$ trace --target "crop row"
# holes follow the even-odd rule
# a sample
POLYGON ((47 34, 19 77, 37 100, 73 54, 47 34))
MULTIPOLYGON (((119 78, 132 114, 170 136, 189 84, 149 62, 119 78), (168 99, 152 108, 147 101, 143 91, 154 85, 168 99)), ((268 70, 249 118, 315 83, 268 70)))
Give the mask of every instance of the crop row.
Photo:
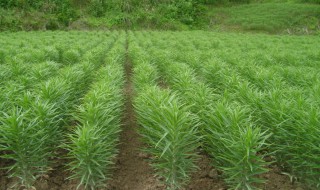
MULTIPOLYGON (((279 71, 276 68, 244 56, 254 54, 247 46, 251 45, 254 50, 259 49, 250 42, 234 45, 227 41, 233 49, 228 48, 209 50, 202 49, 201 42, 214 46, 217 42, 208 40, 204 42, 195 38, 195 34, 189 37, 174 33, 162 35, 156 32, 148 34, 136 34, 141 45, 159 66, 168 83, 174 88, 182 92, 183 96, 191 96, 186 102, 200 104, 195 98, 198 92, 205 91, 201 84, 191 86, 192 81, 204 81, 219 98, 206 96, 202 99, 212 99, 218 106, 220 101, 226 103, 204 112, 211 113, 201 120, 204 121, 212 116, 216 119, 222 113, 216 112, 222 109, 224 114, 231 116, 226 110, 237 113, 233 118, 235 122, 227 122, 239 126, 246 126, 246 132, 251 134, 255 131, 257 145, 253 146, 259 151, 253 151, 253 155, 264 157, 263 145, 267 145, 268 155, 275 156, 278 166, 290 175, 297 177, 311 185, 319 185, 318 157, 319 149, 317 145, 319 133, 319 86, 317 77, 319 73, 315 65, 319 61, 307 62, 314 58, 315 51, 308 52, 309 57, 305 59, 305 55, 296 55, 291 52, 293 48, 284 53, 278 55, 274 52, 269 56, 278 58, 284 55, 296 56, 295 62, 290 66, 290 59, 275 63, 283 65, 283 69, 279 71), (304 62, 306 66, 298 65, 296 59, 304 62), (300 81, 300 84, 293 85, 293 81, 300 81), (304 74, 295 78, 297 72, 304 74), (233 108, 233 101, 239 108, 233 108), (241 47, 250 53, 242 52, 241 47), (184 89, 191 90, 187 95, 184 89), (248 130, 247 126, 251 126, 252 131, 248 130), (247 120, 244 124, 241 120, 247 120), (312 66, 311 72, 307 73, 312 66)), ((237 138, 224 138, 227 128, 223 128, 217 139, 211 138, 216 143, 221 139, 230 141, 227 145, 230 150, 231 142, 237 138)), ((223 157, 231 161, 235 155, 228 155, 226 150, 222 157, 217 153, 212 155, 215 161, 223 157)), ((223 166, 222 162, 215 165, 221 167, 226 175, 231 169, 223 166)), ((215 130, 219 128, 220 123, 211 123, 215 130)), ((236 181, 227 179, 230 185, 236 181)), ((220 149, 224 145, 219 145, 214 149, 220 149)), ((259 165, 255 158, 251 161, 259 165)), ((254 173, 254 167, 250 166, 250 170, 254 173)), ((225 122, 222 126, 229 126, 225 122)), ((221 39, 218 44, 224 43, 221 39)), ((242 142, 237 139, 238 145, 242 142)), ((233 149, 232 153, 237 154, 233 149)), ((275 43, 273 45, 283 45, 275 43)), ((261 170, 264 164, 260 166, 261 170)))
POLYGON ((6 85, 7 80, 14 80, 21 77, 18 76, 24 76, 33 74, 33 70, 40 66, 43 62, 53 62, 58 63, 64 65, 72 64, 78 62, 85 53, 89 50, 96 46, 102 41, 108 38, 112 38, 116 37, 116 33, 102 36, 99 38, 93 38, 93 40, 89 37, 82 38, 78 39, 70 39, 64 42, 63 39, 54 39, 46 43, 46 40, 38 37, 31 37, 45 41, 41 43, 31 42, 26 47, 22 47, 19 45, 15 45, 11 47, 7 43, 2 46, 7 49, 4 51, 0 51, 0 79, 2 79, 0 85, 6 85))
POLYGON ((213 92, 213 90, 204 83, 197 79, 193 70, 187 64, 177 62, 173 59, 168 58, 167 54, 162 54, 158 52, 154 55, 151 49, 148 53, 153 58, 153 62, 156 63, 161 72, 164 79, 171 88, 177 91, 179 95, 183 100, 185 104, 189 106, 190 111, 196 115, 200 120, 200 131, 203 138, 202 146, 214 159, 213 165, 217 166, 224 171, 225 179, 232 188, 239 189, 253 188, 253 185, 264 181, 257 177, 268 170, 265 167, 268 163, 263 160, 266 154, 256 154, 266 148, 265 140, 269 137, 260 127, 253 125, 249 116, 250 112, 246 107, 242 107, 236 102, 226 97, 220 97, 213 92))
POLYGON ((0 156, 5 159, 9 159, 13 161, 7 168, 10 172, 10 177, 16 177, 22 185, 29 187, 33 184, 34 180, 46 174, 50 169, 55 158, 60 158, 56 154, 64 139, 63 133, 67 131, 63 126, 68 125, 72 119, 69 115, 74 111, 74 106, 80 103, 79 98, 81 98, 87 90, 89 85, 95 77, 95 71, 104 63, 106 54, 115 42, 116 38, 109 38, 107 41, 100 43, 100 45, 88 51, 78 63, 67 66, 58 71, 58 75, 52 77, 39 83, 32 88, 27 90, 23 90, 18 94, 12 94, 12 90, 8 89, 8 94, 4 97, 10 99, 5 103, 1 103, 4 113, 1 117, 0 137, 1 151, 6 153, 0 156))
POLYGON ((161 88, 158 84, 159 77, 157 70, 146 56, 147 56, 141 48, 139 48, 134 40, 130 38, 129 54, 133 62, 134 68, 134 81, 137 97, 134 104, 138 117, 138 122, 140 125, 139 131, 144 142, 148 145, 144 150, 146 153, 152 155, 151 164, 155 170, 158 176, 163 178, 165 183, 169 189, 179 189, 187 182, 190 177, 190 173, 196 169, 195 161, 197 160, 197 150, 200 140, 198 133, 198 120, 193 114, 188 111, 188 107, 182 103, 176 94, 167 89, 161 88))
POLYGON ((124 36, 121 36, 118 43, 115 46, 108 54, 105 61, 106 65, 98 73, 97 81, 92 85, 91 89, 85 96, 81 105, 78 110, 74 115, 78 122, 80 122, 69 136, 69 141, 66 145, 66 149, 68 150, 68 157, 72 160, 68 165, 73 174, 70 178, 79 179, 79 187, 82 186, 89 189, 94 189, 104 186, 106 181, 110 176, 110 172, 117 152, 116 146, 118 143, 120 128, 120 121, 123 109, 123 97, 122 93, 124 81, 123 65, 125 54, 125 40, 124 36))

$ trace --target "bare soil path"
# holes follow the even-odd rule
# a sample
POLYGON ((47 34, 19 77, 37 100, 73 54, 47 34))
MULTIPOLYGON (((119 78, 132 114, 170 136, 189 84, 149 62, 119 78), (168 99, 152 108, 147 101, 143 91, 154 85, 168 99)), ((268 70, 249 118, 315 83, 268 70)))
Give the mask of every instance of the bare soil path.
MULTIPOLYGON (((126 78, 126 82, 124 90, 125 100, 125 107, 123 121, 123 130, 120 137, 119 153, 116 164, 116 168, 112 176, 112 180, 110 180, 108 189, 113 190, 160 190, 165 189, 163 185, 156 179, 153 169, 149 165, 148 160, 148 156, 141 152, 141 148, 145 145, 140 141, 140 137, 136 130, 138 126, 136 120, 136 116, 134 111, 133 102, 134 92, 132 79, 133 67, 128 55, 126 55, 125 70, 126 78)), ((126 44, 126 48, 128 51, 128 44, 126 44)))

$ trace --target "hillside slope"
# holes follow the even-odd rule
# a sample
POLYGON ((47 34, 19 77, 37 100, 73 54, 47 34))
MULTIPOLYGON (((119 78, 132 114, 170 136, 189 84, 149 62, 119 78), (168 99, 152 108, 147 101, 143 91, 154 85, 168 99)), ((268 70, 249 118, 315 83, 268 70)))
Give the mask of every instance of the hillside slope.
POLYGON ((227 7, 211 7, 208 12, 208 16, 210 19, 210 28, 215 28, 223 30, 246 31, 265 32, 270 33, 307 34, 320 32, 320 6, 315 4, 281 3, 254 3, 250 4, 227 7))
POLYGON ((88 30, 129 29, 138 30, 142 29, 171 30, 188 30, 196 29, 226 31, 249 32, 260 32, 272 34, 319 34, 320 28, 320 5, 304 3, 260 3, 240 4, 216 5, 201 3, 193 3, 198 1, 177 1, 178 3, 165 3, 153 4, 147 3, 143 5, 142 1, 135 5, 119 5, 115 3, 116 6, 108 7, 102 12, 97 8, 93 10, 87 5, 75 7, 71 5, 65 9, 51 9, 45 6, 35 9, 26 9, 5 7, 0 8, 0 31, 39 30, 88 30))

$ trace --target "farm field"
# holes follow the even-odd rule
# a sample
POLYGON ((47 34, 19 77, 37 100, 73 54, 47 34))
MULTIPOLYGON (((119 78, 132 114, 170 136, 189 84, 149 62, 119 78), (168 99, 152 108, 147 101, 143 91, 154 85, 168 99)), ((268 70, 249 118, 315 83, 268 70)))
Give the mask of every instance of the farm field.
POLYGON ((51 190, 66 189, 131 189, 135 190, 162 189, 218 190, 227 189, 320 189, 320 53, 319 48, 320 38, 316 36, 275 36, 260 34, 246 34, 193 31, 178 32, 150 31, 118 31, 65 32, 0 32, 0 190, 23 189, 51 190))

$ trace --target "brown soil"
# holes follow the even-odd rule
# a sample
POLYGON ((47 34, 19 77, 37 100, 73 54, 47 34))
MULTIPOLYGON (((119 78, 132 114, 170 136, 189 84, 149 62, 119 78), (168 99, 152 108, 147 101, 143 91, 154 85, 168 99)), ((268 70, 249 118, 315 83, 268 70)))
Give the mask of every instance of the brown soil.
POLYGON ((114 190, 161 190, 165 188, 156 178, 152 169, 149 165, 148 160, 148 156, 141 152, 141 148, 145 147, 139 138, 139 135, 136 130, 137 128, 137 124, 132 100, 133 96, 132 71, 132 65, 128 57, 125 66, 126 77, 127 79, 125 87, 124 92, 126 98, 125 105, 125 111, 123 123, 123 129, 122 133, 120 137, 119 154, 117 158, 116 167, 112 179, 109 183, 109 188, 107 189, 114 190))
MULTIPOLYGON (((125 190, 129 189, 138 190, 163 190, 166 188, 154 177, 152 169, 149 166, 147 160, 149 156, 142 153, 138 149, 144 146, 139 140, 138 134, 130 126, 136 126, 135 122, 131 123, 129 126, 130 120, 127 120, 121 139, 123 143, 120 146, 120 153, 117 159, 116 169, 113 175, 113 179, 109 183, 108 190, 125 190), (134 159, 128 159, 129 156, 134 159)), ((199 168, 191 177, 190 184, 183 190, 226 190, 227 188, 223 180, 220 172, 211 166, 209 156, 205 154, 201 154, 198 164, 199 168)), ((56 164, 53 169, 49 174, 38 180, 36 182, 34 186, 37 190, 76 190, 77 185, 77 181, 67 180, 70 173, 66 171, 65 164, 69 160, 61 159, 56 164)), ((268 182, 265 184, 260 186, 261 189, 268 190, 303 190, 307 188, 297 183, 291 183, 288 176, 281 174, 281 171, 275 166, 271 166, 270 171, 262 176, 268 182)), ((15 188, 9 188, 13 186, 15 180, 6 178, 6 174, 4 170, 0 170, 0 190, 12 190, 15 188)), ((8 161, 0 160, 0 168, 9 165, 8 161)), ((134 122, 134 113, 131 116, 134 122)), ((80 190, 84 190, 81 187, 80 190)))
MULTIPOLYGON (((210 159, 208 155, 204 153, 202 153, 199 160, 198 164, 199 170, 193 174, 191 178, 190 183, 184 190, 228 190, 227 186, 224 182, 223 178, 222 173, 211 166, 210 159)), ((270 171, 267 173, 262 175, 261 177, 266 180, 265 184, 259 186, 259 188, 266 190, 303 190, 308 188, 303 186, 302 184, 290 182, 290 178, 282 173, 280 169, 277 166, 273 165, 269 167, 270 171)))
POLYGON ((163 89, 169 89, 169 86, 168 85, 162 77, 161 76, 158 80, 158 86, 162 88, 163 89))
POLYGON ((0 190, 5 190, 8 182, 8 179, 6 177, 6 171, 2 169, 2 168, 7 166, 8 164, 6 160, 0 158, 0 190))
POLYGON ((267 173, 262 175, 262 179, 263 177, 266 181, 267 180, 266 184, 260 186, 260 188, 267 190, 299 190, 308 189, 308 188, 296 182, 296 183, 291 182, 289 176, 282 174, 282 172, 276 165, 272 165, 269 169, 271 170, 267 173))
POLYGON ((216 170, 211 166, 210 159, 208 155, 203 153, 202 155, 201 153, 198 163, 199 170, 194 173, 191 177, 190 183, 191 184, 187 185, 186 190, 223 190, 227 189, 227 188, 222 178, 221 173, 217 170, 216 170))
POLYGON ((64 150, 60 150, 59 153, 61 159, 58 160, 54 166, 52 172, 51 170, 48 174, 37 180, 34 186, 37 190, 74 190, 76 189, 78 184, 77 181, 73 180, 69 180, 67 179, 71 174, 67 169, 65 164, 69 162, 69 160, 65 159, 67 152, 64 150))

